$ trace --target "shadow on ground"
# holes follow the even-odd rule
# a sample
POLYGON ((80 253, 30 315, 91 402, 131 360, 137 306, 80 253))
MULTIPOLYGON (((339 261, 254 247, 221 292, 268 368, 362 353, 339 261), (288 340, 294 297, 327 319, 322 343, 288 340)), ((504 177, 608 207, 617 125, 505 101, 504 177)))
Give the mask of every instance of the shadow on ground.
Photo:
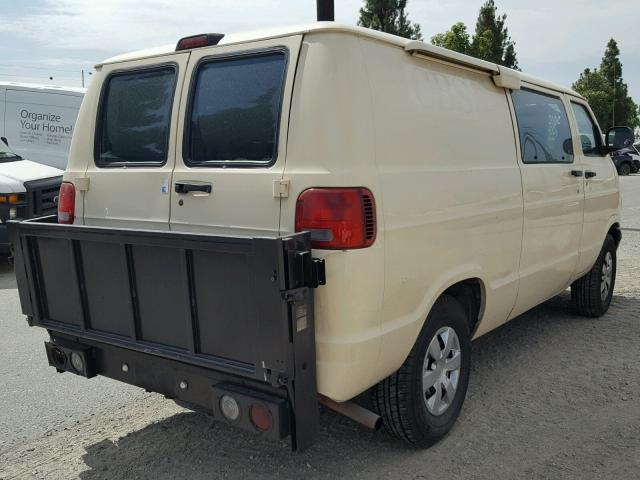
POLYGON ((16 281, 14 273, 13 268, 9 263, 6 257, 0 255, 0 290, 5 289, 13 289, 17 288, 16 281))
MULTIPOLYGON (((620 342, 620 331, 637 338, 640 315, 640 299, 626 296, 615 296, 609 314, 600 319, 587 319, 575 315, 568 294, 563 294, 474 342, 472 376, 466 402, 460 418, 450 435, 437 445, 425 451, 408 448, 381 432, 369 431, 330 411, 321 411, 321 430, 317 445, 304 453, 292 454, 287 442, 272 443, 213 421, 205 414, 181 413, 133 432, 113 443, 107 440, 87 446, 83 461, 89 469, 81 474, 81 479, 114 478, 300 478, 335 477, 394 478, 439 478, 447 471, 447 478, 515 478, 519 476, 534 477, 560 473, 545 470, 546 466, 560 464, 570 470, 575 462, 576 472, 590 472, 582 466, 586 460, 583 455, 621 456, 619 447, 609 453, 601 441, 608 435, 624 436, 628 421, 615 407, 627 394, 637 395, 636 379, 624 388, 624 367, 613 384, 607 384, 611 369, 620 368, 601 356, 611 342, 620 342), (587 441, 573 443, 567 439, 581 435, 598 441, 593 445, 587 441), (607 417, 608 407, 602 410, 603 403, 611 406, 612 417, 590 422, 583 419, 607 417)), ((636 375, 638 355, 634 353, 629 357, 631 377, 636 375)))

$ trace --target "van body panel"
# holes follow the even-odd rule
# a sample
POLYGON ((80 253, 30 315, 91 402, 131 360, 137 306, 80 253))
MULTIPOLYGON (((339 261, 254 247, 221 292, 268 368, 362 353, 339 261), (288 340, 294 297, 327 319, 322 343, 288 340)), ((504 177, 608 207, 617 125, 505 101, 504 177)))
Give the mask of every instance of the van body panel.
MULTIPOLYGON (((103 78, 102 69, 97 69, 94 73, 93 79, 88 88, 78 114, 79 119, 76 123, 70 146, 68 162, 62 180, 78 185, 85 180, 89 163, 93 163, 94 135, 96 124, 96 115, 100 94, 100 88, 103 78)), ((86 191, 81 191, 76 188, 75 205, 75 224, 85 224, 84 203, 86 191)))
POLYGON ((431 307, 438 295, 453 282, 478 277, 485 286, 485 309, 476 335, 480 335, 506 321, 515 301, 518 285, 517 271, 521 247, 522 225, 522 195, 519 170, 513 140, 513 128, 504 90, 496 87, 489 75, 426 59, 399 57, 392 48, 366 43, 370 51, 366 56, 372 80, 373 97, 377 99, 374 112, 377 129, 386 134, 377 136, 376 143, 384 199, 385 235, 385 301, 383 313, 385 335, 379 366, 382 374, 392 372, 400 366, 410 351, 431 307), (408 95, 391 95, 392 90, 407 91, 408 95))
MULTIPOLYGON (((298 35, 253 43, 196 49, 192 52, 187 71, 187 82, 179 115, 177 142, 177 156, 171 191, 171 230, 219 234, 274 236, 278 234, 280 214, 280 198, 274 195, 274 182, 281 180, 287 155, 287 140, 290 102, 299 50, 302 36, 298 35), (274 161, 267 165, 258 164, 234 168, 240 160, 225 158, 219 163, 211 165, 189 165, 186 160, 185 132, 189 132, 189 108, 195 92, 195 78, 201 68, 207 65, 232 65, 230 62, 266 58, 270 55, 284 55, 284 74, 281 99, 276 102, 280 104, 280 110, 274 161), (211 193, 194 192, 186 194, 176 194, 175 184, 180 182, 199 183, 211 185, 211 193)), ((222 111, 202 117, 212 123, 242 121, 241 115, 251 114, 259 123, 262 107, 259 103, 252 106, 232 104, 222 111)), ((246 81, 257 83, 263 80, 258 76, 246 81)))
POLYGON ((169 188, 175 163, 176 149, 176 136, 182 89, 189 53, 181 53, 156 58, 104 66, 93 80, 88 98, 95 108, 88 119, 94 121, 94 128, 72 152, 74 156, 80 157, 73 164, 86 162, 86 171, 85 176, 89 178, 89 189, 84 195, 84 224, 95 226, 112 226, 161 230, 169 230, 170 197, 169 188), (106 167, 97 165, 94 150, 96 142, 96 130, 100 128, 98 119, 105 107, 101 102, 105 98, 105 90, 108 80, 119 75, 153 71, 167 67, 175 68, 174 92, 171 100, 170 125, 166 147, 166 158, 162 165, 142 166, 142 163, 130 166, 125 164, 106 167))
MULTIPOLYGON (((398 48, 367 39, 359 39, 365 65, 360 68, 355 44, 346 37, 333 40, 343 46, 330 51, 326 33, 311 44, 313 36, 308 34, 309 42, 305 67, 302 90, 308 77, 315 78, 316 88, 306 94, 309 104, 301 105, 304 95, 294 95, 294 111, 308 112, 316 101, 324 104, 313 119, 319 126, 307 130, 319 140, 317 148, 306 148, 304 158, 328 169, 332 175, 319 185, 365 185, 373 191, 378 205, 378 237, 373 247, 384 247, 376 261, 383 283, 378 291, 379 277, 371 277, 371 267, 363 272, 349 269, 351 280, 345 279, 344 286, 331 277, 331 253, 327 258, 329 287, 318 293, 318 306, 324 296, 334 304, 336 291, 359 282, 366 273, 370 277, 369 297, 353 297, 348 305, 369 304, 380 336, 380 355, 371 385, 397 369, 408 355, 434 301, 451 279, 481 278, 486 287, 486 307, 481 328, 488 330, 507 320, 516 298, 522 226, 522 194, 511 120, 504 90, 496 88, 489 76, 410 56, 398 48), (371 183, 361 183, 363 151, 370 154, 379 177, 370 179, 371 183), (355 143, 371 120, 364 117, 370 110, 373 118, 371 144, 355 143), (442 141, 453 138, 449 125, 456 125, 466 142, 442 141), (357 89, 339 88, 339 79, 348 79, 361 87, 357 89), (340 64, 341 54, 351 49, 351 66, 340 64), (325 59, 315 70, 310 65, 315 54, 325 59), (352 161, 334 165, 341 152, 352 161), (328 91, 325 98, 319 78, 324 78, 328 91), (371 87, 369 103, 361 89, 371 87), (344 132, 350 133, 348 141, 337 141, 344 132), (330 141, 324 141, 331 129, 335 129, 330 141)), ((345 338, 342 333, 353 328, 328 318, 317 307, 319 391, 326 386, 342 400, 355 379, 370 378, 372 370, 367 360, 373 355, 353 349, 349 355, 361 355, 360 367, 352 363, 348 383, 338 364, 331 371, 330 381, 323 385, 322 338, 345 338), (320 330, 329 326, 330 336, 320 330)), ((297 192, 309 185, 310 179, 298 186, 299 157, 292 154, 294 142, 304 142, 305 137, 292 126, 310 122, 307 114, 299 123, 292 118, 289 157, 284 177, 292 179, 292 189, 297 192)), ((283 204, 282 223, 293 220, 293 206, 283 204)), ((355 252, 341 252, 346 260, 355 252)))

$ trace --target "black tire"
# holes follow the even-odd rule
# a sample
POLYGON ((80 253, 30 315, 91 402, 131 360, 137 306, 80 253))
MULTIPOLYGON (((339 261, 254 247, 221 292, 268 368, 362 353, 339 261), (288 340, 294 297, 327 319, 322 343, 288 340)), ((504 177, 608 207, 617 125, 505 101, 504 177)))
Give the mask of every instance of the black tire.
POLYGON ((605 314, 609 307, 615 286, 616 270, 617 259, 616 254, 616 245, 612 235, 607 235, 602 249, 594 265, 590 271, 571 285, 571 295, 578 311, 582 315, 589 317, 599 317, 605 314), (606 261, 608 252, 611 256, 612 261, 610 285, 604 299, 602 294, 603 274, 603 266, 606 261))
POLYGON ((411 352, 400 369, 373 388, 373 402, 374 406, 383 419, 385 429, 391 434, 413 446, 423 448, 429 447, 444 437, 450 430, 458 417, 465 397, 469 379, 471 342, 468 320, 462 305, 451 296, 442 295, 435 303, 411 352), (434 415, 428 410, 422 385, 423 365, 430 344, 442 327, 449 327, 455 331, 460 344, 460 367, 457 388, 447 409, 442 414, 434 415))
POLYGON ((620 176, 625 176, 629 175, 631 171, 631 166, 627 163, 625 163, 619 166, 618 172, 620 176))
POLYGON ((632 165, 631 168, 631 172, 629 173, 636 174, 639 172, 640 168, 635 165, 632 165))

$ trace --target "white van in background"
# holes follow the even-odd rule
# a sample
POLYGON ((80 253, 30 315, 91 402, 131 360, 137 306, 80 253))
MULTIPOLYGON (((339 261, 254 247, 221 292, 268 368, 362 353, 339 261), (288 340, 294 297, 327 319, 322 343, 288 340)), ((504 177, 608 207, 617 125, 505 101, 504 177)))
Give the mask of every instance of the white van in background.
POLYGON ((6 137, 13 151, 24 158, 32 161, 62 169, 66 167, 71 139, 79 109, 85 92, 84 88, 53 86, 0 81, 0 136, 6 137))

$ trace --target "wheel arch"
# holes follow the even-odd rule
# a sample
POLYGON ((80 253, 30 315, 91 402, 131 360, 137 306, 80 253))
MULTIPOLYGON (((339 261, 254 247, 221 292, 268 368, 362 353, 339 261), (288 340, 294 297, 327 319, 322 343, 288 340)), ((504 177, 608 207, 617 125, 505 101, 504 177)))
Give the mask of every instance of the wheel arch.
POLYGON ((607 234, 612 236, 615 242, 616 246, 617 249, 622 239, 622 234, 620 225, 616 220, 616 222, 612 224, 609 228, 607 232, 607 234))
POLYGON ((462 305, 465 310, 469 324, 469 329, 472 339, 480 323, 484 312, 486 294, 484 284, 480 278, 476 277, 472 277, 456 282, 445 289, 439 296, 446 294, 456 299, 462 305))

